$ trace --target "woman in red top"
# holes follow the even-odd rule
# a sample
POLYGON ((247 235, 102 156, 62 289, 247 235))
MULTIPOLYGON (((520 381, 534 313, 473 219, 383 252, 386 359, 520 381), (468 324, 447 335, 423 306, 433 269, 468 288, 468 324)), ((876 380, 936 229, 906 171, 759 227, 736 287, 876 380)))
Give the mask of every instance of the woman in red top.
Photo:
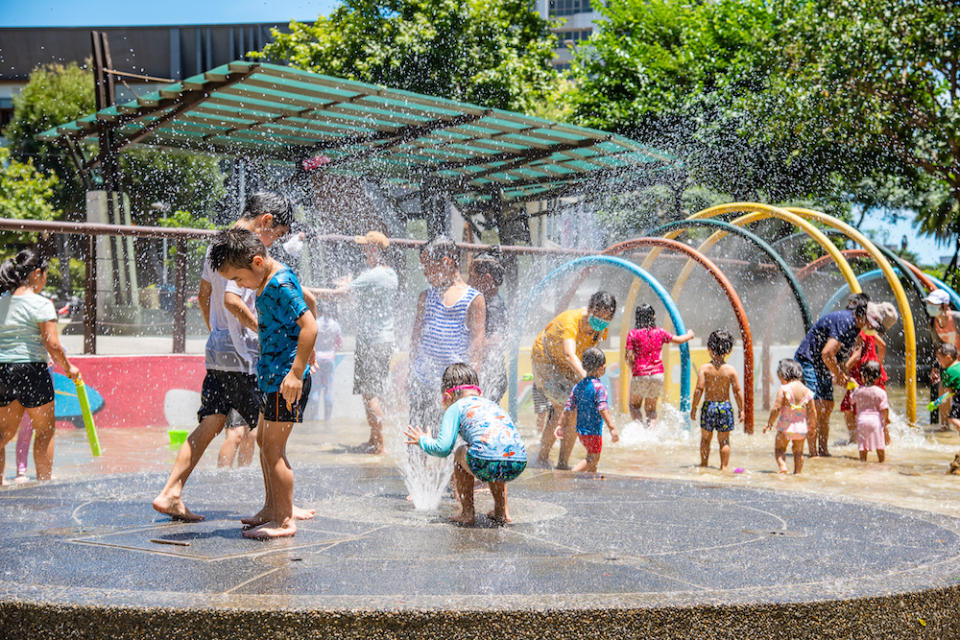
MULTIPOLYGON (((883 334, 865 328, 859 334, 850 355, 845 364, 845 368, 849 376, 858 386, 864 384, 860 368, 866 363, 872 361, 879 363, 881 372, 879 378, 874 384, 884 390, 888 376, 883 366, 886 350, 886 343, 883 334)), ((880 319, 883 332, 888 331, 899 319, 898 313, 892 304, 888 302, 881 303, 868 303, 868 314, 880 319)), ((855 443, 856 437, 856 419, 852 402, 852 390, 849 385, 840 406, 844 415, 850 441, 855 443)))

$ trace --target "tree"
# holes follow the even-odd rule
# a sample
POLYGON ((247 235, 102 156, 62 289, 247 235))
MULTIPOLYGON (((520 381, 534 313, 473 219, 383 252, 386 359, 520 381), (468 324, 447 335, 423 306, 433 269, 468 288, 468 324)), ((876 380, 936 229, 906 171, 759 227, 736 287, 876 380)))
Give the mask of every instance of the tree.
POLYGON ((201 218, 212 215, 218 202, 225 196, 224 176, 215 157, 194 153, 145 147, 126 150, 120 157, 121 179, 122 189, 129 195, 132 211, 136 213, 138 222, 145 224, 154 224, 158 222, 158 215, 163 211, 189 210, 197 213, 201 218), (154 203, 162 203, 163 207, 155 208, 154 203))
POLYGON ((51 199, 55 207, 68 212, 82 211, 85 203, 85 188, 65 150, 58 144, 38 141, 36 135, 50 128, 68 122, 95 111, 94 84, 92 72, 74 62, 64 65, 58 64, 40 65, 32 71, 26 85, 14 98, 14 113, 11 121, 3 133, 9 141, 13 157, 21 161, 31 161, 40 171, 53 171, 59 179, 52 185, 51 199))
MULTIPOLYGON (((32 161, 22 162, 10 159, 10 149, 0 146, 0 217, 16 219, 47 220, 54 220, 60 212, 50 204, 58 181, 56 176, 51 172, 40 172, 33 166, 32 161)), ((30 244, 33 234, 2 232, 0 236, 0 242, 7 250, 15 249, 17 245, 30 244)))
MULTIPOLYGON (((59 144, 38 141, 36 135, 52 127, 91 113, 95 108, 93 73, 75 62, 65 65, 54 64, 38 66, 30 75, 28 82, 14 100, 15 107, 13 119, 4 132, 10 141, 14 157, 23 160, 30 159, 41 170, 54 172, 58 179, 53 183, 51 201, 54 207, 70 213, 85 211, 85 188, 69 155, 59 144)), ((134 220, 141 223, 155 223, 157 214, 151 205, 156 202, 163 202, 167 209, 187 209, 208 215, 224 193, 224 177, 215 158, 200 154, 141 147, 126 150, 120 155, 121 189, 130 195, 134 220)), ((96 154, 96 144, 90 144, 87 153, 96 154)))
POLYGON ((291 22, 289 34, 273 31, 274 41, 252 56, 267 60, 287 62, 300 69, 489 106, 535 114, 542 108, 548 95, 555 89, 559 77, 550 64, 557 38, 550 32, 550 23, 539 17, 528 0, 345 0, 327 17, 320 16, 314 24, 291 22))
POLYGON ((921 0, 873 0, 864 3, 847 0, 815 0, 796 23, 782 79, 772 88, 782 90, 785 104, 793 105, 789 118, 794 124, 786 135, 804 135, 811 132, 829 141, 838 157, 854 149, 860 158, 871 158, 869 170, 894 177, 909 188, 921 230, 953 243, 954 254, 946 276, 960 285, 956 267, 960 248, 960 51, 960 5, 956 2, 929 2, 921 0))
POLYGON ((675 153, 688 168, 690 183, 732 195, 735 199, 783 200, 832 191, 830 171, 795 144, 772 144, 760 134, 765 120, 763 110, 751 106, 764 98, 770 75, 778 67, 780 36, 805 3, 800 0, 771 3, 761 0, 722 0, 694 3, 677 0, 613 0, 596 6, 603 16, 593 37, 576 52, 572 70, 575 87, 569 94, 576 123, 616 131, 675 153))

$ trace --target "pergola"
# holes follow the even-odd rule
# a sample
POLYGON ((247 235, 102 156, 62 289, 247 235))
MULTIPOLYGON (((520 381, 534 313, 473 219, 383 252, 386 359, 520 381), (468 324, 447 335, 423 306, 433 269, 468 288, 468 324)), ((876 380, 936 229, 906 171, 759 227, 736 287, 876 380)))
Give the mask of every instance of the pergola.
POLYGON ((67 145, 82 174, 100 166, 110 189, 107 175, 117 154, 132 143, 259 159, 295 165, 297 172, 323 171, 376 178, 381 184, 409 187, 412 192, 440 191, 465 211, 485 213, 495 222, 506 205, 597 191, 590 186, 613 180, 627 186, 657 170, 676 166, 669 155, 619 135, 461 102, 322 75, 275 64, 235 61, 121 104, 111 106, 42 133, 39 138, 67 145), (98 141, 97 155, 86 158, 84 141, 98 141))

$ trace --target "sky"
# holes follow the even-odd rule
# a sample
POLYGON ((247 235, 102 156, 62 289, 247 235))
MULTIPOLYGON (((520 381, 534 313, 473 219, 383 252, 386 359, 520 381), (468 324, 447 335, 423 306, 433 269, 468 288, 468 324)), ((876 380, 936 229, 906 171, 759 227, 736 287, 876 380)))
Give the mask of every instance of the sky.
POLYGON ((159 2, 139 0, 0 0, 0 27, 50 26, 112 26, 268 22, 298 20, 313 20, 319 15, 327 15, 336 4, 335 0, 166 0, 159 2))

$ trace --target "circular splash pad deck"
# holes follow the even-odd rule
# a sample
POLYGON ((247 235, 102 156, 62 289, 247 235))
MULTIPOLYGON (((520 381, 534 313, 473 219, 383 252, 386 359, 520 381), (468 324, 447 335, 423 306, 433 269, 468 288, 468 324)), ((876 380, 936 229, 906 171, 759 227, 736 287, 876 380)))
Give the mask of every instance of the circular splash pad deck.
MULTIPOLYGON (((139 638, 274 637, 487 637, 540 638, 622 636, 683 637, 956 637, 960 630, 955 612, 960 600, 960 521, 945 516, 798 494, 616 476, 578 476, 531 470, 509 486, 513 524, 499 529, 481 515, 475 528, 461 528, 445 522, 455 505, 446 499, 440 513, 416 513, 405 499, 399 475, 383 466, 351 466, 296 468, 297 502, 318 510, 293 539, 259 542, 241 538, 238 518, 257 509, 263 491, 258 472, 198 472, 187 487, 187 505, 208 517, 201 523, 177 523, 152 511, 150 501, 165 479, 160 474, 138 474, 1 491, 0 616, 5 638, 139 638)), ((490 505, 490 495, 478 494, 479 508, 490 505)))

